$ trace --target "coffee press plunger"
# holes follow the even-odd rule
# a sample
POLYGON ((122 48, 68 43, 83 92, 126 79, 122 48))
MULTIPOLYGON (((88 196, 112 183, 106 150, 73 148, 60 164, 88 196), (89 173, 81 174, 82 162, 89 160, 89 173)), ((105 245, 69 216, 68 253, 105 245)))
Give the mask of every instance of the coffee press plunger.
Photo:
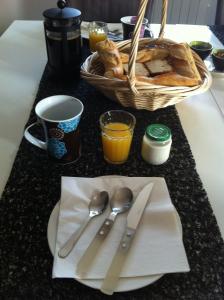
POLYGON ((81 12, 75 8, 67 7, 67 2, 62 0, 57 1, 57 8, 48 9, 43 12, 44 20, 44 27, 46 43, 48 62, 48 66, 50 70, 53 74, 61 75, 63 76, 67 74, 79 74, 80 69, 81 55, 81 32, 80 28, 81 22, 81 12))

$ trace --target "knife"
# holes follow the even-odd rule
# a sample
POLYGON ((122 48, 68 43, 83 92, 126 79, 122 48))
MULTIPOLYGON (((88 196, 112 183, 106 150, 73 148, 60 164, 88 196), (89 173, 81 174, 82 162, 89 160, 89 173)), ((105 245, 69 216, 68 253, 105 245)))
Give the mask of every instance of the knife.
POLYGON ((141 219, 142 215, 150 197, 151 192, 153 187, 153 183, 149 183, 151 184, 146 185, 139 194, 132 207, 127 217, 127 225, 116 252, 112 260, 112 262, 108 270, 105 278, 100 289, 104 294, 111 295, 113 294, 115 289, 124 263, 131 245, 132 241, 134 237, 139 223, 141 219))

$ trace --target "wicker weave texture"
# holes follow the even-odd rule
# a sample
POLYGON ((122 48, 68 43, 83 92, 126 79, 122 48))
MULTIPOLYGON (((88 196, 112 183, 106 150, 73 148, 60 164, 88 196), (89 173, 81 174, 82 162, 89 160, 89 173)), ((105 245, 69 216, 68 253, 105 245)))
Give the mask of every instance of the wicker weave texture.
POLYGON ((172 87, 156 85, 144 82, 145 83, 137 81, 135 75, 135 63, 138 50, 147 45, 161 45, 165 46, 169 44, 175 44, 176 42, 163 38, 164 30, 166 22, 167 12, 168 0, 163 0, 160 35, 157 39, 151 39, 147 38, 139 39, 139 37, 141 26, 148 0, 141 0, 138 16, 139 17, 135 27, 132 40, 128 40, 117 43, 118 50, 130 53, 128 73, 128 81, 123 81, 115 78, 111 79, 104 77, 104 68, 97 53, 95 53, 89 56, 81 67, 81 76, 91 84, 100 90, 105 95, 112 100, 119 102, 125 107, 132 107, 138 109, 146 109, 151 111, 171 105, 173 105, 181 101, 190 96, 205 92, 211 86, 212 78, 204 63, 196 53, 192 52, 197 67, 203 80, 200 85, 192 87, 172 87))

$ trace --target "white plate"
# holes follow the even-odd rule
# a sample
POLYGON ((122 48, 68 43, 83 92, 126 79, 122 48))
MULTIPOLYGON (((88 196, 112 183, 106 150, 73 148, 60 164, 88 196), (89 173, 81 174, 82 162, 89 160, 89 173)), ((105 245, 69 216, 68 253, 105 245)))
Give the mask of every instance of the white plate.
MULTIPOLYGON (((148 285, 153 283, 162 277, 165 274, 156 274, 158 275, 145 276, 141 276, 130 278, 120 278, 117 287, 115 291, 118 292, 122 292, 129 291, 144 287, 148 285)), ((54 254, 55 246, 56 242, 56 238, 58 222, 59 208, 59 201, 55 206, 50 216, 48 224, 47 233, 48 245, 53 256, 54 254)), ((83 280, 79 279, 75 279, 79 282, 89 287, 97 289, 101 289, 100 288, 102 284, 102 280, 93 280, 87 279, 83 280)), ((182 226, 179 215, 178 214, 176 210, 176 216, 178 223, 179 229, 182 235, 182 226)))

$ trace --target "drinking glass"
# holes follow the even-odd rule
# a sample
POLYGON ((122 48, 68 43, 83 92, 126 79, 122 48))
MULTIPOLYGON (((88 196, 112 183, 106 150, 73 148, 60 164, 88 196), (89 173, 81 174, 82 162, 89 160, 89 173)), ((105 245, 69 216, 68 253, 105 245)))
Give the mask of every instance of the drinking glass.
POLYGON ((115 164, 121 164, 127 161, 129 155, 133 134, 134 129, 136 121, 135 117, 131 114, 125 111, 121 110, 114 110, 103 113, 100 117, 100 121, 102 141, 103 151, 105 160, 110 163, 115 164))
POLYGON ((107 23, 99 21, 94 21, 89 23, 89 44, 91 53, 96 51, 96 44, 101 41, 105 40, 107 38, 108 30, 107 23))

